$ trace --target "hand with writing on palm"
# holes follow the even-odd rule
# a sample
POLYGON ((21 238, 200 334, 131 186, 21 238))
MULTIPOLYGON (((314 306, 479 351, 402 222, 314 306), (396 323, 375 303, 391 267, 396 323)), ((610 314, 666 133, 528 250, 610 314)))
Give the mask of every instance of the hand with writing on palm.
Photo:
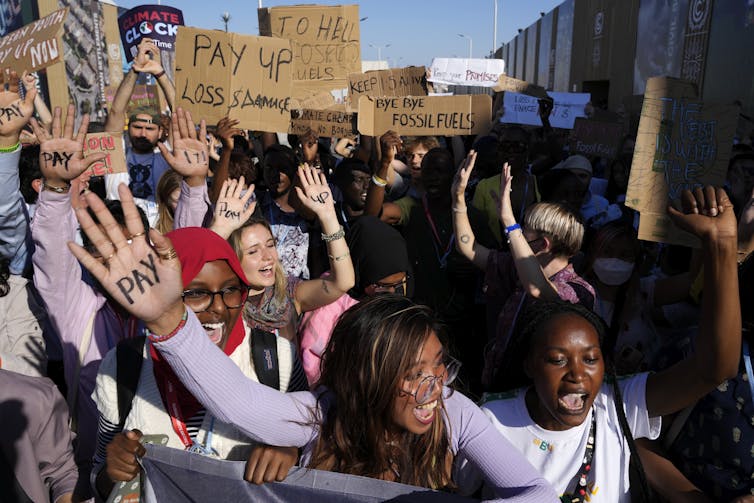
POLYGON ((306 164, 298 167, 298 179, 301 187, 296 186, 296 191, 300 201, 306 208, 315 213, 321 222, 330 217, 336 217, 333 198, 331 191, 324 174, 306 164))
MULTIPOLYGON (((23 100, 19 96, 19 78, 16 72, 7 69, 4 73, 0 75, 0 141, 2 141, 2 147, 12 146, 18 142, 19 136, 22 129, 29 121, 34 111, 34 99, 37 93, 36 87, 26 88, 26 94, 23 100), (3 84, 8 83, 8 88, 6 91, 3 84)), ((27 74, 24 73, 23 77, 26 78, 27 74)))
POLYGON ((133 68, 137 71, 154 75, 158 74, 164 70, 161 62, 159 49, 152 39, 146 38, 138 45, 138 52, 132 64, 133 68))
POLYGON ((85 137, 89 122, 88 114, 83 115, 78 131, 74 134, 75 110, 74 104, 69 104, 65 121, 61 128, 62 114, 60 107, 55 107, 51 134, 35 120, 31 119, 32 130, 40 142, 40 155, 39 159, 41 171, 45 180, 59 186, 60 181, 67 182, 77 177, 95 162, 105 158, 106 153, 102 152, 91 154, 85 158, 83 154, 85 137))
POLYGON ((252 215, 256 207, 257 202, 254 193, 254 184, 250 185, 244 193, 245 178, 242 175, 238 180, 234 179, 227 179, 223 184, 216 204, 213 221, 211 229, 219 235, 226 239, 237 229, 241 227, 252 215))
POLYGON ((81 227, 105 260, 97 260, 83 248, 72 242, 68 243, 70 250, 83 266, 87 268, 114 300, 123 306, 131 315, 144 321, 148 329, 160 335, 166 335, 178 325, 183 314, 181 265, 169 239, 153 229, 149 230, 148 238, 131 193, 125 184, 121 184, 118 189, 125 219, 126 231, 119 225, 101 199, 90 191, 85 196, 87 204, 95 214, 102 228, 96 224, 87 211, 81 209, 75 212, 81 227))
POLYGON ((198 135, 190 113, 179 107, 171 119, 171 127, 169 133, 169 142, 172 147, 172 153, 162 142, 158 143, 158 147, 171 168, 186 178, 193 177, 203 178, 207 176, 209 164, 208 146, 206 140, 206 123, 203 119, 200 124, 200 130, 198 135))

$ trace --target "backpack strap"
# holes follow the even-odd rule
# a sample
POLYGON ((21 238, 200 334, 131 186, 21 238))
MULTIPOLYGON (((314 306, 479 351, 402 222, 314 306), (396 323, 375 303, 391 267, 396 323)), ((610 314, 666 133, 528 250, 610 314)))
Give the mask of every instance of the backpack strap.
POLYGON ((279 390, 280 386, 279 366, 277 348, 277 334, 258 328, 253 328, 251 336, 251 346, 252 360, 254 368, 260 383, 279 390))
POLYGON ((143 351, 146 340, 146 336, 138 336, 122 340, 117 346, 116 351, 116 361, 117 399, 119 415, 119 422, 121 430, 131 409, 136 390, 139 380, 141 368, 144 360, 143 355, 143 351))

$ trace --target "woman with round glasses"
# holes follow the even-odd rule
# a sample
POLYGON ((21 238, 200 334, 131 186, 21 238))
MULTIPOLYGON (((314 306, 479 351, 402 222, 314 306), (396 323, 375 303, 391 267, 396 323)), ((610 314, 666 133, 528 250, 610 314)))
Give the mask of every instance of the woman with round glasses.
MULTIPOLYGON (((145 322, 152 343, 188 389, 212 415, 235 426, 256 441, 278 446, 302 447, 303 466, 440 489, 454 489, 454 460, 467 458, 479 468, 497 497, 518 501, 558 501, 553 489, 490 423, 479 408, 466 397, 438 384, 449 381, 451 366, 440 338, 444 332, 426 307, 418 306, 404 297, 392 295, 377 296, 348 310, 339 320, 323 356, 321 382, 316 391, 284 394, 251 380, 208 339, 198 316, 185 306, 182 297, 181 268, 170 239, 152 230, 149 235, 155 247, 131 246, 117 249, 116 258, 104 266, 75 244, 70 245, 73 252, 124 309, 145 322), (126 297, 118 285, 123 278, 150 273, 150 265, 161 280, 126 297)), ((135 217, 136 208, 126 188, 120 188, 131 235, 144 231, 135 217)), ((86 199, 100 221, 107 221, 107 209, 94 194, 86 194, 86 199)), ((100 232, 87 213, 78 212, 82 230, 100 240, 100 232)), ((123 240, 120 228, 105 226, 110 240, 117 243, 123 240)))
MULTIPOLYGON (((99 421, 93 480, 96 490, 105 498, 116 481, 131 480, 140 470, 133 454, 144 451, 139 443, 140 433, 166 435, 168 446, 227 459, 247 460, 254 442, 232 425, 217 419, 201 405, 181 383, 155 347, 138 337, 140 343, 130 340, 109 352, 100 365, 94 397, 99 413, 99 421), (126 411, 120 409, 124 388, 128 388, 125 366, 136 366, 133 396, 126 411), (129 351, 137 351, 129 360, 125 359, 129 351)), ((229 361, 248 378, 257 379, 249 342, 249 331, 239 316, 247 295, 247 284, 239 262, 227 242, 208 229, 186 228, 168 233, 181 265, 183 290, 182 297, 186 307, 196 315, 206 339, 224 353, 229 361)), ((278 354, 280 391, 286 391, 290 381, 295 349, 288 341, 278 338, 276 349, 278 354)), ((288 461, 283 473, 296 461, 297 450, 286 452, 288 461)), ((144 286, 154 282, 160 275, 140 277, 144 286)))

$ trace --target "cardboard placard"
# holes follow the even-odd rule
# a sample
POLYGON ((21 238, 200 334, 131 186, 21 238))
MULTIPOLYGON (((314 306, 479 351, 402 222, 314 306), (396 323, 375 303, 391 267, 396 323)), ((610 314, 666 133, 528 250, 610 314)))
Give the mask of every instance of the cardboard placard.
POLYGON ((258 9, 260 35, 289 39, 293 50, 293 80, 320 80, 347 79, 349 73, 361 72, 361 61, 359 15, 358 5, 323 6, 319 5, 299 5, 266 8, 258 9))
POLYGON ((119 17, 118 21, 121 38, 127 61, 131 62, 138 53, 138 46, 144 37, 152 39, 161 51, 174 52, 178 26, 184 26, 182 10, 173 7, 158 5, 142 5, 133 8, 124 13, 119 17))
POLYGON ((647 82, 627 191, 626 205, 641 212, 639 238, 651 241, 688 245, 698 244, 693 236, 679 230, 673 226, 665 210, 669 201, 677 201, 683 189, 691 189, 705 185, 721 186, 724 182, 737 123, 738 107, 731 105, 723 105, 704 103, 696 98, 696 86, 689 82, 667 77, 652 77, 647 82))
POLYGON ((85 139, 84 152, 85 157, 93 153, 102 152, 107 153, 107 157, 101 161, 97 161, 90 166, 89 170, 93 176, 99 176, 116 173, 123 173, 127 171, 122 135, 110 133, 92 133, 86 135, 85 139))
POLYGON ((337 109, 325 110, 316 110, 306 109, 292 112, 296 117, 291 119, 291 123, 289 133, 300 135, 306 133, 308 129, 312 130, 319 136, 325 137, 348 138, 355 138, 357 134, 355 128, 355 114, 347 113, 344 106, 338 106, 337 109))
POLYGON ((68 7, 56 11, 42 18, 24 26, 0 39, 0 67, 14 69, 20 76, 24 71, 33 72, 45 68, 62 60, 63 52, 63 46, 60 37, 68 12, 68 7))
POLYGON ((499 76, 497 83, 493 88, 494 91, 499 92, 511 92, 523 94, 539 98, 545 98, 548 96, 545 88, 540 86, 529 83, 523 80, 517 79, 503 74, 499 76))
POLYGON ((623 133, 623 125, 615 122, 607 122, 588 119, 579 117, 575 119, 574 127, 571 133, 570 142, 570 153, 575 154, 600 156, 609 159, 613 159, 617 156, 623 133))
POLYGON ((136 110, 147 110, 151 113, 155 114, 159 114, 161 110, 159 99, 158 85, 136 84, 127 106, 127 113, 132 113, 136 110))
POLYGON ((472 86, 491 87, 496 86, 500 75, 505 73, 505 62, 501 59, 478 59, 456 58, 434 58, 427 73, 427 80, 438 84, 472 86))
MULTIPOLYGON (((586 117, 585 106, 590 100, 590 93, 571 93, 549 92, 547 93, 554 101, 554 105, 550 115, 550 123, 553 128, 572 129, 576 117, 586 117)), ((499 122, 538 126, 541 126, 541 120, 539 116, 539 107, 538 98, 518 93, 504 92, 504 113, 499 122)))
POLYGON ((203 118, 211 125, 226 116, 239 120, 239 128, 271 132, 288 130, 290 121, 291 79, 292 52, 289 41, 277 38, 242 35, 214 30, 180 27, 176 41, 176 91, 177 105, 190 110, 196 119, 203 118))
POLYGON ((413 66, 404 68, 372 71, 362 73, 354 73, 349 75, 349 99, 352 104, 357 104, 361 96, 371 96, 375 97, 386 96, 418 96, 427 95, 426 80, 426 70, 424 66, 417 67, 413 66))
POLYGON ((492 103, 490 95, 464 95, 460 96, 431 96, 381 97, 362 96, 359 100, 358 129, 361 134, 379 136, 392 129, 402 135, 463 135, 476 134, 488 128, 491 120, 491 109, 492 103))

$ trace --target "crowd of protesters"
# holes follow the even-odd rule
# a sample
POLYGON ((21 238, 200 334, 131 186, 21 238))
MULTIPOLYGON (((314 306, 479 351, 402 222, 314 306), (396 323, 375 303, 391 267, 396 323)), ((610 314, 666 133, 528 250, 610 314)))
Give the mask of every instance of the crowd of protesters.
POLYGON ((487 133, 471 137, 402 137, 395 132, 344 139, 245 131, 227 117, 214 126, 174 105, 174 88, 159 62, 159 49, 146 39, 118 90, 105 125, 94 125, 73 109, 48 111, 37 97, 34 76, 2 73, 0 136, 0 393, 0 486, 10 501, 105 501, 116 484, 139 474, 144 437, 162 437, 164 446, 246 463, 249 483, 280 482, 294 465, 369 477, 483 498, 519 501, 754 501, 754 379, 749 351, 754 308, 754 150, 748 137, 733 145, 725 187, 692 187, 667 206, 668 217, 700 244, 695 248, 640 241, 637 234, 639 215, 624 204, 636 131, 627 131, 616 159, 574 155, 547 120, 551 103, 541 101, 541 127, 500 124, 500 109, 487 133), (84 155, 84 134, 98 129, 120 135, 124 131, 127 172, 94 178, 88 168, 105 154, 84 155), (171 113, 126 109, 139 74, 150 74, 164 90, 171 113))

